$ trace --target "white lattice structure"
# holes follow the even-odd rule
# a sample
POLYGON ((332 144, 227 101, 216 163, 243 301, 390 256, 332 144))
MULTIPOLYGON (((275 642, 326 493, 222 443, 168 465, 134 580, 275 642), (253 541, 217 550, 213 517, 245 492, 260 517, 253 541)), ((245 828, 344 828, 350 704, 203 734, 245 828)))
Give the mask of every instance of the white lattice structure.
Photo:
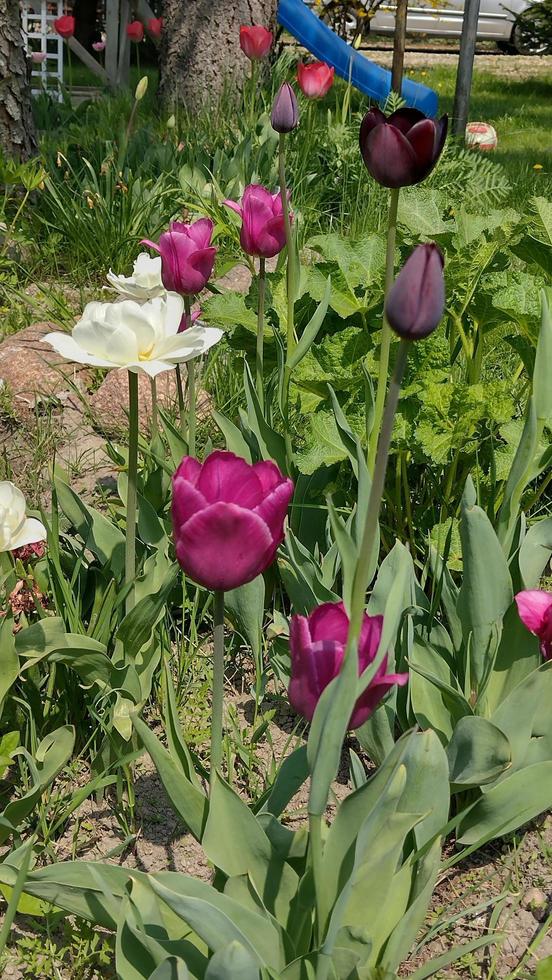
POLYGON ((61 101, 61 86, 63 82, 63 57, 64 40, 55 32, 53 21, 64 14, 64 0, 22 0, 21 5, 22 25, 28 52, 31 57, 33 53, 44 56, 42 61, 33 62, 32 69, 33 88, 31 93, 35 95, 47 90, 61 101))

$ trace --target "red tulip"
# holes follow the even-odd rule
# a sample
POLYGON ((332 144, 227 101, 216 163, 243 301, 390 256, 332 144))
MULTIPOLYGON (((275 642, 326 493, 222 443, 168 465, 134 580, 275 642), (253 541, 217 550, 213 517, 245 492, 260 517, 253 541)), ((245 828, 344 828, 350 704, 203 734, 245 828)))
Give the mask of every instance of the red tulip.
MULTIPOLYGON (((329 683, 338 675, 343 661, 349 627, 349 618, 342 603, 323 603, 307 616, 296 615, 292 616, 290 630, 291 678, 289 689, 289 701, 296 711, 308 720, 312 719, 320 696, 329 683)), ((395 685, 404 686, 408 680, 408 673, 386 675, 387 661, 386 655, 374 677, 366 689, 356 701, 349 723, 349 729, 359 728, 366 721, 389 690, 395 685)), ((360 676, 376 657, 382 633, 383 617, 364 614, 358 652, 360 676)))
POLYGON ((297 71, 297 80, 300 88, 304 95, 309 98, 320 98, 326 95, 333 83, 334 79, 334 68, 321 61, 308 64, 299 63, 297 71))
POLYGON ((159 39, 161 35, 163 27, 163 16, 158 18, 152 18, 148 20, 147 27, 148 32, 155 38, 159 39))
POLYGON ((144 28, 142 22, 138 20, 135 20, 127 25, 126 30, 127 35, 130 40, 135 43, 141 43, 144 37, 144 28))
POLYGON ((240 28, 240 46, 245 55, 251 60, 260 60, 266 57, 270 50, 273 40, 273 33, 262 26, 242 26, 240 28))
POLYGON ((421 181, 431 172, 438 160, 443 148, 448 128, 448 119, 446 114, 436 121, 428 118, 419 110, 412 108, 401 108, 387 117, 377 108, 373 108, 364 116, 360 131, 360 149, 366 167, 375 180, 386 187, 395 188, 415 184, 421 181))
POLYGON ((545 660, 552 660, 552 594, 541 590, 528 590, 518 593, 515 597, 519 616, 526 627, 539 638, 541 654, 545 660))
POLYGON ((242 225, 240 239, 243 250, 249 255, 270 258, 278 254, 286 244, 284 219, 283 214, 281 196, 279 192, 273 194, 261 185, 249 185, 244 192, 241 206, 231 200, 227 200, 223 203, 240 215, 242 219, 242 225))
POLYGON ((443 270, 444 261, 439 247, 434 243, 425 243, 416 247, 410 255, 394 282, 386 299, 385 312, 389 324, 400 337, 407 340, 416 340, 425 338, 435 330, 442 318, 445 304, 445 288, 443 270))
POLYGON ((204 218, 188 224, 172 221, 168 231, 161 235, 158 244, 148 240, 142 241, 161 255, 162 263, 162 282, 167 290, 177 292, 183 295, 192 295, 201 291, 206 285, 212 272, 217 249, 211 245, 213 223, 210 219, 204 218))
POLYGON ((284 522, 293 490, 292 480, 283 477, 275 463, 266 460, 252 465, 230 452, 216 450, 209 455, 203 464, 193 457, 184 457, 173 478, 172 519, 177 558, 184 572, 200 585, 213 590, 231 590, 253 580, 271 564, 284 535, 284 522))
POLYGON ((54 29, 62 38, 67 39, 73 36, 75 31, 75 17, 67 15, 66 16, 62 16, 54 20, 54 29))

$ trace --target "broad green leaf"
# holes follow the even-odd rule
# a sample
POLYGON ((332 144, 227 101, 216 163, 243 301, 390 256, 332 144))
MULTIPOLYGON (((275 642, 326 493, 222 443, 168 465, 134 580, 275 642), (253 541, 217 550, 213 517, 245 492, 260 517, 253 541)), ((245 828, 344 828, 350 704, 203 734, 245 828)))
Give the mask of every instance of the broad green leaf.
MULTIPOLYGON (((44 791, 51 784, 68 760, 73 752, 75 741, 75 731, 73 726, 63 726, 47 735, 39 744, 33 760, 29 758, 23 749, 17 749, 16 753, 25 755, 31 771, 32 779, 31 787, 21 797, 11 800, 4 809, 2 817, 17 829, 21 822, 33 811, 44 791)), ((2 824, 0 828, 0 843, 4 843, 10 835, 10 828, 2 824)))
POLYGON ((494 724, 484 718, 475 716, 466 716, 458 721, 447 749, 447 756, 449 764, 450 782, 463 787, 471 786, 475 787, 492 782, 512 765, 512 751, 507 736, 494 724))
POLYGON ((457 680, 448 660, 443 654, 442 650, 437 649, 420 635, 416 634, 409 657, 409 665, 413 668, 410 674, 409 689, 412 708, 418 723, 422 729, 434 728, 443 745, 447 744, 452 736, 455 725, 463 716, 471 714, 470 708, 458 686, 457 680))
POLYGON ((536 969, 536 980, 552 980, 552 956, 548 956, 538 963, 536 969))
POLYGON ((546 294, 543 290, 541 294, 542 317, 536 353, 533 377, 533 396, 537 421, 545 424, 552 421, 552 387, 550 383, 550 366, 552 362, 552 319, 546 294))
POLYGON ((347 454, 338 433, 336 422, 332 413, 326 412, 317 412, 309 418, 310 433, 307 437, 307 449, 297 455, 297 464, 301 473, 309 475, 314 473, 321 465, 329 466, 346 458, 347 454))
POLYGON ((526 629, 519 616, 514 602, 504 617, 502 634, 492 672, 481 699, 478 703, 478 711, 494 719, 495 711, 508 696, 526 677, 534 672, 542 663, 538 639, 526 629))
POLYGON ((248 307, 245 302, 245 298, 242 293, 232 292, 226 292, 210 296, 201 303, 201 319, 206 323, 224 328, 233 328, 239 325, 255 333, 257 328, 257 318, 254 310, 248 307))
POLYGON ((260 663, 262 648, 262 632, 264 616, 265 585, 263 576, 259 575, 252 581, 233 590, 225 592, 224 600, 226 613, 234 626, 248 644, 257 662, 260 663))
POLYGON ((8 692, 18 677, 20 672, 20 663, 13 631, 14 626, 12 615, 5 615, 0 623, 0 704, 4 699, 8 692))
POLYGON ((226 442, 226 448, 230 451, 243 458, 248 462, 252 462, 251 453, 250 449, 242 434, 237 426, 218 411, 212 410, 212 417, 222 432, 226 442))
POLYGON ((520 571, 525 589, 537 589, 540 584, 544 571, 552 555, 552 516, 538 521, 530 526, 522 542, 518 557, 520 571))
POLYGON ((122 644, 126 658, 135 658, 146 644, 151 640, 152 632, 165 611, 167 598, 173 587, 179 572, 179 565, 175 562, 170 567, 162 586, 152 595, 147 595, 138 602, 124 618, 117 632, 117 640, 122 644))
POLYGON ((205 975, 205 980, 245 980, 261 980, 257 961, 242 944, 235 940, 226 947, 217 951, 210 960, 205 975))
POLYGON ((399 198, 398 215, 398 222, 419 238, 419 236, 433 236, 454 230, 455 224, 451 221, 445 222, 441 216, 441 210, 436 192, 430 189, 417 186, 404 188, 399 198))
POLYGON ((268 812, 277 817, 282 813, 288 804, 304 783, 309 775, 306 746, 300 745, 290 754, 286 756, 278 770, 275 780, 271 787, 266 800, 262 805, 262 812, 268 812))
POLYGON ((189 980, 190 976, 185 962, 175 957, 169 957, 157 967, 150 976, 149 980, 189 980))
POLYGON ((552 662, 548 661, 530 673, 512 690, 492 715, 492 721, 508 738, 511 746, 512 762, 512 770, 522 769, 531 764, 552 759, 552 719, 550 708, 552 697, 552 662))
POLYGON ((480 840, 494 836, 502 836, 510 833, 552 806, 552 761, 545 761, 519 770, 490 788, 467 812, 461 820, 458 829, 458 843, 465 845, 475 844, 480 840))
POLYGON ((85 545, 103 564, 109 564, 117 578, 124 571, 124 536, 120 529, 111 521, 98 511, 84 503, 78 495, 63 481, 56 479, 55 484, 59 505, 69 521, 79 534, 85 545))
POLYGON ((328 309, 331 287, 331 279, 328 277, 327 287, 324 295, 315 312, 307 325, 304 329, 298 342, 292 353, 288 357, 288 365, 291 371, 295 368, 306 354, 315 340, 322 325, 328 309))

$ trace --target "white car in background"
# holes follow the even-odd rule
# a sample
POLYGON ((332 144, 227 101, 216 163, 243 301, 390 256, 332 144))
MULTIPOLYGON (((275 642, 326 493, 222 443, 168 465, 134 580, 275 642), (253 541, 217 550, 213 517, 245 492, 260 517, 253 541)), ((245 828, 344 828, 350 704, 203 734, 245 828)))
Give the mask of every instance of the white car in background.
MULTIPOLYGON (((480 0, 477 40, 494 40, 505 50, 515 50, 524 54, 536 53, 536 49, 532 47, 517 25, 517 17, 533 4, 528 0, 480 0)), ((460 38, 464 12, 464 0, 412 0, 408 7, 407 22, 407 31, 412 34, 422 34, 435 37, 460 38)), ((371 19, 370 34, 394 34, 395 8, 384 1, 371 19)), ((345 18, 348 33, 352 35, 356 33, 358 21, 352 6, 345 18)), ((321 15, 330 22, 332 9, 337 6, 334 0, 323 0, 317 6, 320 14, 325 7, 329 16, 321 15)), ((367 0, 363 5, 367 10, 374 6, 373 1, 367 0)), ((337 0, 343 11, 341 0, 337 0)))

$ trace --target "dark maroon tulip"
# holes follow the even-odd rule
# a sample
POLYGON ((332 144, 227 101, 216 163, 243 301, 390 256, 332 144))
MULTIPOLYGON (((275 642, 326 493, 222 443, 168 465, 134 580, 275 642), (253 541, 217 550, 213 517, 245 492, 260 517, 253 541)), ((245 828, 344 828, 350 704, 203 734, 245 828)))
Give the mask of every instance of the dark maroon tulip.
POLYGON ((385 306, 386 317, 391 327, 401 338, 411 340, 423 339, 435 330, 443 315, 445 303, 445 294, 443 268, 444 262, 441 251, 435 243, 425 243, 417 246, 410 255, 397 277, 388 294, 385 306))
POLYGON ((281 86, 274 100, 271 117, 271 123, 274 130, 281 134, 289 133, 298 126, 299 116, 297 100, 292 87, 288 82, 284 82, 281 86))
POLYGON ((418 183, 427 177, 437 163, 445 142, 448 126, 448 118, 445 114, 438 120, 429 119, 419 110, 412 108, 401 108, 387 117, 379 108, 372 108, 365 116, 361 124, 359 141, 362 156, 369 173, 382 185, 389 188, 397 188, 418 183))

